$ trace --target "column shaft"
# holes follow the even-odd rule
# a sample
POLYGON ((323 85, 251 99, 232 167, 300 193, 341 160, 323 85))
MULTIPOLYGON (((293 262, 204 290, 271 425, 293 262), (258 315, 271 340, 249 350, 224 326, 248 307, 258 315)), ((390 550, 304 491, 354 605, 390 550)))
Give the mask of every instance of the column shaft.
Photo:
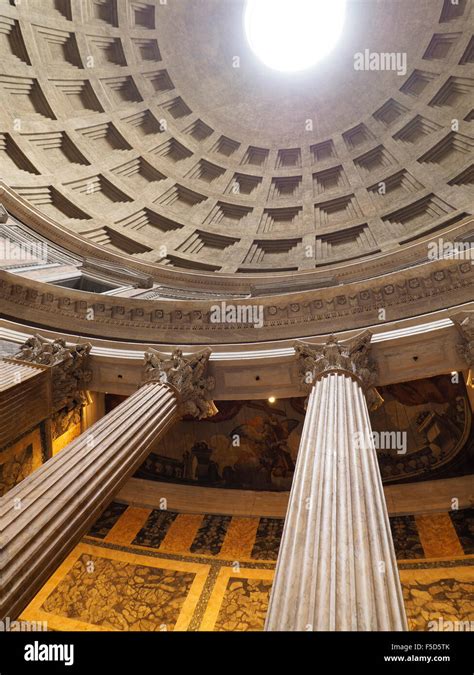
POLYGON ((266 623, 266 631, 310 630, 315 631, 358 631, 407 630, 402 594, 388 517, 371 429, 366 399, 359 382, 346 374, 330 372, 317 381, 311 391, 303 430, 266 623), (356 441, 363 434, 365 446, 358 449, 356 441))
POLYGON ((114 410, 94 424, 58 454, 14 488, 0 500, 0 617, 16 617, 71 549, 80 539, 113 496, 145 458, 151 444, 162 435, 179 418, 177 396, 174 389, 158 382, 150 382, 142 387, 114 410))

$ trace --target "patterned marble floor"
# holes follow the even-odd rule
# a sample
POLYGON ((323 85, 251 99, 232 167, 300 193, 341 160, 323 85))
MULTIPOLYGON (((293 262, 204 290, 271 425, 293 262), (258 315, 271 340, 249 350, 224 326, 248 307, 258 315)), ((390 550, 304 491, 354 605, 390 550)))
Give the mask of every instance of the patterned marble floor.
MULTIPOLYGON (((186 630, 227 631, 259 631, 263 629, 283 525, 283 519, 177 513, 136 507, 114 502, 108 507, 83 540, 56 571, 22 614, 23 619, 47 621, 51 630, 96 630, 141 631, 186 630)), ((434 619, 474 621, 474 564, 473 545, 474 509, 459 512, 391 518, 391 524, 410 627, 414 630, 427 630, 434 619)))

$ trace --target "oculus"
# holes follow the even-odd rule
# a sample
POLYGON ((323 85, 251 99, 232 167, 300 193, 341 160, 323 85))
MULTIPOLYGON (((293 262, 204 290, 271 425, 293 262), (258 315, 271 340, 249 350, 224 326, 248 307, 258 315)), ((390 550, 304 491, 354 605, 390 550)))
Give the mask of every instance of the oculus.
POLYGON ((327 55, 333 48, 339 39, 344 25, 346 0, 247 0, 244 12, 244 24, 247 40, 252 50, 261 61, 272 69, 289 72, 308 69, 327 55))

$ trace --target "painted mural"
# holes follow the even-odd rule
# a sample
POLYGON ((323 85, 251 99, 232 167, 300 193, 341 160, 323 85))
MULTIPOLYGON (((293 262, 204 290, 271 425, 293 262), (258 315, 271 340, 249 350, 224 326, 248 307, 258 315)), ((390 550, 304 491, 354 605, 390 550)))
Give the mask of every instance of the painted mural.
POLYGON ((449 374, 436 377, 383 387, 379 390, 385 402, 371 417, 373 431, 396 430, 404 432, 406 440, 405 447, 387 449, 382 447, 378 449, 378 457, 384 482, 401 481, 417 477, 426 481, 428 473, 431 478, 450 476, 444 469, 457 467, 458 471, 453 471, 451 475, 473 472, 473 461, 471 425, 471 408, 462 379, 458 382, 452 382, 449 374))
POLYGON ((287 491, 291 486, 304 415, 304 409, 289 399, 271 405, 264 401, 244 402, 218 402, 219 413, 213 418, 203 421, 185 420, 172 429, 153 450, 136 474, 138 478, 167 480, 211 486, 243 489, 287 491))
MULTIPOLYGON (((134 476, 144 479, 238 489, 288 491, 291 486, 304 418, 304 398, 281 399, 270 405, 267 401, 216 401, 219 413, 211 419, 199 421, 186 419, 176 425, 156 446, 134 476)), ((451 377, 442 376, 380 388, 385 403, 371 417, 373 429, 380 439, 392 440, 391 444, 376 443, 383 481, 391 482, 453 476, 473 472, 474 439, 471 430, 471 413, 464 384, 451 382, 451 377)))
POLYGON ((40 426, 5 448, 0 450, 0 496, 3 496, 8 491, 29 475, 41 465, 43 460, 43 446, 40 426))

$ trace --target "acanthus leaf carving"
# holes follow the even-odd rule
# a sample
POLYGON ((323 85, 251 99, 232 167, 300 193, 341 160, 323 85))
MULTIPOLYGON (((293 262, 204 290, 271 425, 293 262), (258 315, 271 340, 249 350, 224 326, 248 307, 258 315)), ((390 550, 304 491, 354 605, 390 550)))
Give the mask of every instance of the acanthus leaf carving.
POLYGON ((370 352, 370 346, 372 334, 369 330, 364 332, 346 341, 339 341, 337 337, 332 335, 328 338, 327 342, 322 344, 308 343, 298 340, 294 346, 295 352, 298 359, 300 382, 303 390, 308 391, 319 379, 332 372, 345 373, 359 381, 365 392, 370 410, 378 408, 383 402, 374 385, 377 377, 377 366, 370 352))
POLYGON ((175 349, 171 355, 149 348, 145 355, 145 382, 156 381, 172 386, 177 392, 179 397, 180 413, 183 416, 189 415, 198 419, 203 419, 215 415, 218 411, 211 397, 211 393, 215 385, 214 377, 206 375, 209 358, 212 350, 206 349, 186 357, 180 349, 175 349))
POLYGON ((52 367, 52 405, 54 412, 65 408, 69 409, 86 404, 86 396, 85 391, 92 377, 92 372, 88 366, 89 355, 92 345, 88 343, 73 345, 67 345, 64 339, 58 339, 51 341, 38 334, 27 339, 13 358, 23 361, 52 367))
POLYGON ((455 316, 452 319, 459 331, 462 337, 462 342, 457 347, 458 353, 466 362, 469 367, 474 367, 474 312, 468 312, 464 314, 455 316))

